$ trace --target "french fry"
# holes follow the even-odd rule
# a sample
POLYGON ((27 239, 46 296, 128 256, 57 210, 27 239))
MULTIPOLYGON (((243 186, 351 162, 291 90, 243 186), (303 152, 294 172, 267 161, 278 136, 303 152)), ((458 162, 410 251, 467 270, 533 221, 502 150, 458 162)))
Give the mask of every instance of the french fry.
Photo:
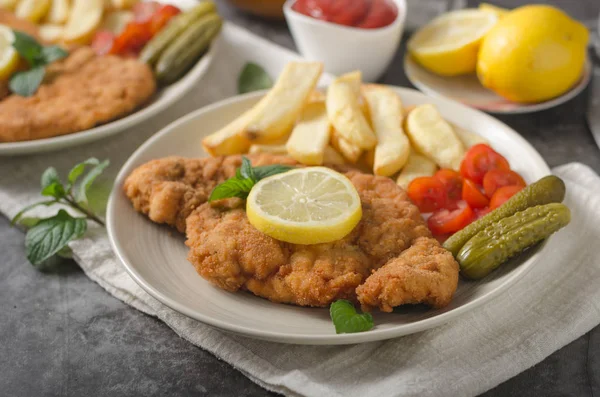
POLYGON ((10 10, 14 10, 18 2, 18 0, 0 0, 0 8, 10 10))
POLYGON ((326 104, 328 117, 335 128, 344 139, 363 149, 371 149, 377 144, 377 140, 361 108, 359 95, 357 95, 355 84, 348 74, 333 81, 327 90, 326 104))
POLYGON ((62 24, 66 22, 69 16, 70 8, 69 0, 51 0, 51 4, 48 12, 46 18, 47 22, 54 24, 62 24))
POLYGON ((16 6, 15 11, 15 15, 19 18, 27 20, 31 22, 36 23, 43 19, 47 14, 50 8, 51 4, 51 0, 20 0, 16 6))
POLYGON ((206 152, 213 156, 237 154, 246 153, 250 147, 251 143, 240 133, 245 127, 253 116, 253 108, 240 116, 218 131, 206 137, 202 141, 202 146, 206 152))
POLYGON ((63 38, 66 43, 71 44, 86 44, 91 40, 96 30, 100 25, 104 9, 104 0, 73 0, 70 14, 64 30, 63 38))
POLYGON ((248 153, 251 154, 267 153, 279 155, 287 155, 287 150, 285 145, 268 145, 254 144, 250 146, 248 153))
POLYGON ((331 126, 327 114, 324 102, 314 102, 306 105, 302 112, 299 120, 292 131, 291 135, 286 145, 287 151, 291 157, 303 164, 310 165, 321 165, 324 161, 324 152, 330 140, 330 134, 331 126))
POLYGON ((405 164, 408 158, 410 151, 410 143, 402 128, 403 113, 402 104, 398 95, 392 90, 384 86, 372 85, 367 85, 363 87, 363 96, 368 106, 372 126, 377 138, 377 143, 374 153, 373 168, 374 175, 391 176, 400 170, 405 164))
POLYGON ((325 146, 324 157, 323 163, 325 164, 338 165, 345 164, 345 161, 343 156, 329 145, 325 146))
POLYGON ((286 66, 273 87, 267 94, 255 107, 252 116, 242 132, 246 139, 254 143, 267 143, 289 133, 314 89, 322 72, 323 64, 318 62, 290 62, 286 66))
POLYGON ((39 34, 42 39, 46 42, 54 43, 59 42, 62 38, 64 31, 64 26, 59 24, 44 24, 39 26, 39 34))
POLYGON ((455 133, 466 149, 468 149, 473 146, 477 144, 489 144, 489 141, 483 137, 454 124, 448 123, 452 126, 455 133))
POLYGON ((133 12, 126 10, 114 10, 112 11, 106 12, 103 18, 99 29, 108 31, 116 35, 120 34, 128 23, 133 20, 133 12))
POLYGON ((330 142, 333 148, 343 155, 343 157, 351 163, 356 163, 360 157, 363 151, 360 147, 349 141, 344 138, 338 131, 332 130, 331 135, 331 140, 330 142))
POLYGON ((410 153, 407 162, 397 178, 397 184, 406 190, 411 181, 418 177, 433 176, 437 169, 436 164, 423 155, 416 153, 413 148, 410 153))
POLYGON ((452 128, 442 117, 434 105, 428 104, 417 106, 408 116, 407 121, 407 132, 411 142, 415 149, 436 163, 442 168, 446 168, 455 170, 459 170, 463 158, 465 153, 465 149, 452 128))
POLYGON ((319 90, 313 90, 310 95, 308 101, 308 103, 319 102, 324 102, 326 97, 324 92, 319 90))
POLYGON ((129 9, 140 0, 110 0, 111 6, 117 9, 129 9))

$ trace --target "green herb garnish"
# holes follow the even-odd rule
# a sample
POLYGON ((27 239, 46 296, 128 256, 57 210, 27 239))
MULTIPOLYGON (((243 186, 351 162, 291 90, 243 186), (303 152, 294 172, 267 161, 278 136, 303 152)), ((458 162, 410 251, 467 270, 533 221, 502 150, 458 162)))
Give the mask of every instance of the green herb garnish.
POLYGON ((330 315, 335 327, 337 334, 344 333, 354 333, 368 331, 374 326, 372 315, 369 313, 358 314, 353 304, 346 300, 338 300, 330 305, 330 315))
POLYGON ((242 94, 254 91, 271 88, 273 84, 271 77, 267 73, 260 65, 253 63, 247 63, 240 74, 238 80, 238 93, 242 94))
POLYGON ((26 60, 30 67, 29 70, 19 72, 14 74, 9 82, 9 89, 14 93, 23 96, 32 96, 37 90, 45 77, 46 65, 68 56, 68 52, 58 46, 44 46, 37 42, 36 39, 29 35, 19 31, 13 31, 15 39, 12 45, 22 58, 26 60))
POLYGON ((236 197, 246 199, 253 186, 260 180, 273 175, 289 171, 295 167, 280 164, 264 166, 252 167, 251 163, 246 157, 242 157, 242 165, 236 172, 236 176, 216 186, 211 193, 208 200, 209 202, 228 198, 236 197))
POLYGON ((68 250, 67 243, 81 237, 87 231, 87 221, 91 220, 104 227, 104 222, 89 208, 88 197, 92 184, 108 165, 110 161, 106 160, 101 162, 93 157, 74 166, 69 173, 65 184, 61 181, 57 171, 54 167, 47 168, 41 176, 41 195, 51 198, 35 203, 24 208, 10 221, 13 225, 18 222, 29 227, 25 241, 26 256, 33 265, 40 267, 46 261, 55 255, 63 257, 68 250), (28 218, 22 217, 26 212, 38 206, 50 206, 56 204, 62 204, 84 215, 83 217, 74 217, 62 208, 55 216, 45 218, 28 218), (84 176, 86 168, 90 169, 84 176))

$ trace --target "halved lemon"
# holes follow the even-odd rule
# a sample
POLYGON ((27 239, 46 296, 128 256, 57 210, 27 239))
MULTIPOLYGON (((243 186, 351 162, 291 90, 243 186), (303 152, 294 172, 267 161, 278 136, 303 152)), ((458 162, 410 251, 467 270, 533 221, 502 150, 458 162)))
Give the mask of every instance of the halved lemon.
POLYGON ((507 15, 510 11, 509 9, 499 7, 491 4, 485 3, 480 3, 478 8, 480 10, 488 12, 493 13, 500 19, 507 15))
POLYGON ((17 68, 19 61, 19 57, 17 52, 12 45, 15 38, 12 30, 4 25, 0 25, 0 80, 7 80, 17 68))
POLYGON ((275 175, 259 181, 252 189, 248 197, 246 209, 249 222, 260 231, 276 239, 296 244, 312 244, 325 243, 339 240, 351 232, 359 222, 362 216, 361 200, 351 181, 343 175, 325 167, 311 167, 298 169, 275 175))
POLYGON ((436 18, 415 33, 408 42, 408 50, 412 57, 425 68, 440 75, 453 76, 475 72, 478 52, 482 38, 497 22, 499 18, 496 14, 476 9, 467 9, 448 13, 436 18))

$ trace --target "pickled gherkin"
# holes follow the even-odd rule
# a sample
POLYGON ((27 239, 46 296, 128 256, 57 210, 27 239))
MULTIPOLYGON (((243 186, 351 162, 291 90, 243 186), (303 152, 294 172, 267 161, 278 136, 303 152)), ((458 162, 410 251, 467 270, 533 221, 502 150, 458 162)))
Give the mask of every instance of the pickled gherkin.
POLYGON ((510 258, 520 253, 527 248, 545 239, 569 223, 570 219, 570 211, 568 207, 559 203, 552 203, 532 207, 505 218, 491 225, 480 231, 463 246, 457 257, 462 275, 471 279, 479 279, 484 277, 510 258))
POLYGON ((456 257, 463 246, 474 236, 480 231, 504 218, 511 216, 530 207, 552 203, 559 203, 563 201, 565 194, 565 186, 563 181, 555 176, 551 175, 542 178, 536 182, 524 188, 512 197, 505 203, 480 219, 472 223, 450 237, 442 246, 448 250, 456 257))

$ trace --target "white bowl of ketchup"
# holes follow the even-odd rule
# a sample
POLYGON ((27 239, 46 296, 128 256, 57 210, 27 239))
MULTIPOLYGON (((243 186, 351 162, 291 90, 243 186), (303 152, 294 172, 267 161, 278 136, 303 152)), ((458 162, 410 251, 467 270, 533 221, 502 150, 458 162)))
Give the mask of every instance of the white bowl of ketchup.
POLYGON ((311 0, 287 0, 283 8, 285 17, 299 52, 307 59, 323 62, 327 72, 337 75, 356 70, 362 71, 364 81, 373 82, 380 78, 390 64, 400 43, 406 15, 406 0, 347 0, 343 1, 311 0))

